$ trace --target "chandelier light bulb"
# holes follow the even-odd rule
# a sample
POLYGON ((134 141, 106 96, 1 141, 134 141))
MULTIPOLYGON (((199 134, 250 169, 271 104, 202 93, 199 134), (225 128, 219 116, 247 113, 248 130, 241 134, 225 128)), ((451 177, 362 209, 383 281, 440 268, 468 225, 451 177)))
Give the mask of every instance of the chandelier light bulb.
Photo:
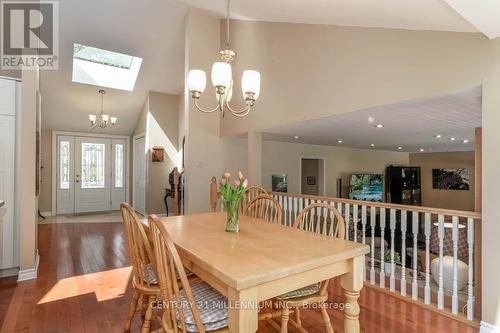
POLYGON ((204 92, 206 85, 206 74, 203 70, 194 69, 189 72, 187 79, 187 84, 189 91, 194 91, 202 93, 204 92))
POLYGON ((111 124, 114 126, 115 125, 117 121, 117 117, 110 117, 111 124))
POLYGON ((260 83, 261 79, 260 74, 258 71, 252 70, 246 70, 243 72, 242 79, 242 89, 243 95, 246 99, 248 93, 254 94, 253 98, 256 100, 258 99, 260 92, 260 83))
POLYGON ((103 113, 102 118, 103 121, 106 125, 109 121, 109 116, 104 114, 103 113))
POLYGON ((216 87, 228 87, 230 82, 232 78, 232 70, 230 64, 225 62, 217 62, 213 64, 213 65, 211 73, 212 84, 216 87))
POLYGON ((95 124, 97 117, 97 116, 93 114, 89 114, 88 116, 91 123, 94 124, 95 124))

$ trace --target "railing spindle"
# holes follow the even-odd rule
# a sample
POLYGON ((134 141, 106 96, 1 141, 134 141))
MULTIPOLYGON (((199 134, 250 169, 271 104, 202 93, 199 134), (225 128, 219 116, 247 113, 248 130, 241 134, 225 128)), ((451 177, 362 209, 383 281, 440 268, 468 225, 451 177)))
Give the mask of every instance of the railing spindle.
POLYGON ((413 244, 413 257, 412 255, 413 263, 413 271, 412 294, 412 299, 417 301, 418 297, 418 283, 417 279, 418 273, 418 232, 419 220, 419 216, 418 212, 413 212, 412 217, 412 222, 413 244))
POLYGON ((345 222, 345 231, 346 229, 345 235, 345 239, 348 240, 349 240, 349 233, 350 215, 350 204, 346 203, 345 206, 344 216, 345 222))
POLYGON ((439 249, 439 270, 438 287, 437 306, 440 310, 444 309, 444 301, 443 278, 444 280, 443 273, 443 262, 444 228, 444 215, 440 214, 438 216, 438 227, 439 249))
POLYGON ((370 282, 373 286, 375 283, 375 237, 376 215, 376 207, 372 206, 371 208, 370 206, 370 216, 371 238, 371 259, 370 278, 370 282))
POLYGON ((430 245, 431 223, 431 213, 425 213, 425 231, 424 229, 425 237, 425 276, 424 299, 424 303, 428 305, 431 303, 431 299, 430 276, 430 245))
POLYGON ((457 216, 452 216, 452 230, 453 252, 453 273, 452 308, 452 312, 454 315, 458 315, 458 224, 459 220, 457 216))
POLYGON ((473 287, 474 275, 473 256, 474 252, 473 250, 474 242, 474 219, 468 217, 467 222, 467 231, 468 253, 468 287, 467 310, 467 320, 474 320, 474 291, 473 287))
POLYGON ((357 230, 358 212, 358 206, 359 205, 355 204, 353 206, 353 224, 354 234, 353 238, 354 242, 357 242, 357 230))
POLYGON ((381 288, 385 288, 385 269, 384 264, 385 262, 384 258, 385 254, 385 239, 384 234, 385 236, 386 213, 385 208, 380 208, 380 217, 381 239, 381 262, 380 281, 380 286, 381 288))
POLYGON ((401 295, 406 296, 406 240, 407 218, 407 211, 402 209, 401 214, 401 230, 402 238, 401 261, 402 259, 401 268, 402 272, 400 284, 400 289, 401 295))
POLYGON ((396 210, 394 209, 390 209, 390 228, 391 246, 390 253, 391 259, 391 263, 390 268, 391 266, 390 279, 390 291, 394 292, 395 290, 395 260, 394 262, 395 254, 395 243, 394 245, 395 238, 396 216, 396 210))

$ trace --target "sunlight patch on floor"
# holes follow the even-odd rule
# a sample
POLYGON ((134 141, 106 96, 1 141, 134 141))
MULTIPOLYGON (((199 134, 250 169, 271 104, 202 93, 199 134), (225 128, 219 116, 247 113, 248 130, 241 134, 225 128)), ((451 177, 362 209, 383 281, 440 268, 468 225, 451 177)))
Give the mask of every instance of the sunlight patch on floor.
POLYGON ((116 269, 77 276, 65 278, 57 282, 42 298, 37 304, 42 304, 91 293, 94 293, 98 302, 100 302, 123 296, 126 292, 132 271, 132 267, 125 267, 116 269))

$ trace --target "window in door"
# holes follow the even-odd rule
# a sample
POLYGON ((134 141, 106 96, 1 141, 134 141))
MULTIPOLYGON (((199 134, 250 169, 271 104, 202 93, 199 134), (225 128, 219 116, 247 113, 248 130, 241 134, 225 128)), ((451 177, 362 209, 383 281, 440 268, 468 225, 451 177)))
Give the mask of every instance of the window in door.
POLYGON ((60 189, 70 189, 70 141, 60 141, 59 147, 60 155, 60 183, 60 189))
POLYGON ((115 147, 115 159, 114 168, 115 166, 114 175, 114 187, 117 188, 123 188, 124 184, 124 145, 122 144, 116 144, 115 147))
POLYGON ((105 188, 105 144, 97 143, 82 143, 81 170, 81 188, 90 189, 105 188))

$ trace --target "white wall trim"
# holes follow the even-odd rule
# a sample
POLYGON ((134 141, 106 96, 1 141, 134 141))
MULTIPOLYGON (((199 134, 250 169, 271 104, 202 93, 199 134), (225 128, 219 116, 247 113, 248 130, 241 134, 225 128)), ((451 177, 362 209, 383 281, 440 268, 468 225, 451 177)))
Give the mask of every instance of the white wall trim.
POLYGON ((20 270, 18 274, 18 278, 17 282, 18 282, 35 279, 37 278, 37 274, 38 270, 40 257, 37 249, 37 254, 35 258, 35 264, 33 268, 25 270, 20 270))
POLYGON ((52 211, 47 211, 45 212, 40 212, 42 216, 47 217, 53 216, 53 215, 52 211))
MULTIPOLYGON (((135 207, 135 202, 134 202, 136 189, 135 188, 135 172, 136 174, 135 165, 135 141, 143 137, 146 139, 146 134, 144 131, 143 133, 133 136, 132 143, 131 142, 132 156, 132 165, 132 207, 135 207)), ((146 196, 148 183, 146 180, 145 188, 145 205, 144 209, 146 210, 146 196)), ((146 179, 149 177, 147 177, 147 173, 148 165, 146 160, 146 179)), ((140 213, 142 216, 142 212, 137 212, 140 213)), ((145 142, 145 146, 147 147, 146 145, 146 140, 145 142)))
POLYGON ((132 149, 130 145, 130 136, 124 135, 99 134, 89 133, 75 132, 59 131, 53 130, 52 133, 52 196, 51 211, 54 212, 54 215, 57 215, 57 206, 56 208, 57 199, 57 136, 91 137, 96 138, 119 139, 126 140, 126 147, 127 145, 126 154, 125 177, 126 181, 125 186, 126 201, 130 203, 130 176, 130 150, 132 149))
POLYGON ((323 162, 323 177, 322 175, 323 181, 323 193, 319 193, 320 196, 325 196, 325 193, 327 193, 326 184, 326 158, 322 157, 318 157, 314 156, 315 157, 304 156, 300 156, 299 159, 299 183, 298 181, 299 194, 303 193, 302 192, 302 160, 305 159, 311 159, 322 160, 323 162))
POLYGON ((480 326, 480 333, 500 333, 500 327, 488 323, 484 321, 481 321, 480 326))

